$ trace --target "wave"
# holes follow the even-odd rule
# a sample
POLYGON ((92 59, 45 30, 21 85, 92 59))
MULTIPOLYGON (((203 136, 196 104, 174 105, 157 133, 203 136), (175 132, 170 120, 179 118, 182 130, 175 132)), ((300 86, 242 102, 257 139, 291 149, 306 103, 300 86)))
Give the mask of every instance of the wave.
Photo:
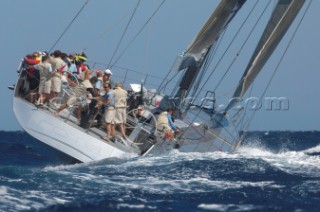
POLYGON ((320 145, 319 145, 315 147, 313 147, 304 151, 306 154, 311 155, 320 155, 320 145))
POLYGON ((183 210, 214 210, 218 211, 229 210, 237 211, 270 209, 271 204, 275 209, 279 205, 291 205, 293 209, 305 203, 307 198, 310 203, 319 202, 320 184, 320 155, 312 155, 320 149, 317 133, 300 133, 292 132, 286 135, 270 132, 268 134, 255 132, 248 135, 247 139, 237 152, 233 153, 214 152, 210 153, 184 153, 174 150, 167 155, 152 157, 138 157, 130 154, 88 163, 71 163, 68 158, 60 157, 58 152, 40 143, 24 133, 6 133, 0 139, 0 159, 5 162, 0 164, 0 210, 6 211, 41 210, 66 210, 93 209, 102 208, 106 210, 160 210, 164 202, 172 208, 183 210), (232 198, 234 202, 224 202, 227 197, 232 198), (185 202, 186 198, 196 201, 185 202), (270 202, 264 202, 267 196, 270 202), (305 197, 300 199, 296 196, 305 197))

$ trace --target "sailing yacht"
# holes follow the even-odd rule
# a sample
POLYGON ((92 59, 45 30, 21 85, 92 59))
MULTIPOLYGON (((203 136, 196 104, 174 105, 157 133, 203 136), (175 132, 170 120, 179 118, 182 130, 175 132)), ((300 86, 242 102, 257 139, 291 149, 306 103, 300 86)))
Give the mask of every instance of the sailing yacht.
MULTIPOLYGON (((268 22, 243 74, 234 91, 231 100, 226 107, 219 108, 216 99, 216 89, 205 90, 204 87, 210 85, 211 73, 207 72, 213 57, 230 23, 236 18, 237 14, 246 3, 246 0, 222 0, 184 52, 178 55, 172 68, 156 89, 147 89, 143 83, 130 82, 130 91, 131 95, 128 99, 128 104, 126 126, 126 138, 117 135, 116 142, 108 142, 102 138, 106 135, 104 126, 97 126, 95 118, 101 111, 97 111, 89 116, 88 126, 79 126, 75 113, 76 107, 71 107, 62 111, 58 117, 54 115, 56 109, 47 106, 39 107, 28 101, 29 89, 25 63, 21 62, 18 69, 19 76, 14 90, 13 107, 16 118, 25 131, 42 142, 83 162, 95 161, 111 157, 116 157, 126 154, 135 154, 143 156, 164 154, 176 149, 182 152, 210 152, 214 151, 235 152, 243 140, 250 121, 246 121, 247 109, 242 107, 238 108, 238 103, 244 96, 292 24, 306 0, 278 0, 268 22), (176 112, 174 116, 174 122, 180 131, 175 138, 157 128, 157 116, 168 108, 174 108, 176 112), (169 92, 165 89, 170 84, 174 86, 169 92)), ((59 96, 58 104, 64 104, 70 95, 71 86, 66 84, 59 96)), ((127 77, 131 73, 126 72, 124 81, 127 77)))

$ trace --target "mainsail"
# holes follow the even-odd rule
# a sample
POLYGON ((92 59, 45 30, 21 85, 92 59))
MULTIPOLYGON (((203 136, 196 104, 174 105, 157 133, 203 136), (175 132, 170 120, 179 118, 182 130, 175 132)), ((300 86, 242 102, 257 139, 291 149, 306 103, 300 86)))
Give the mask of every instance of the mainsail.
POLYGON ((279 0, 266 27, 260 40, 242 77, 235 91, 232 99, 226 109, 226 111, 233 107, 238 100, 242 98, 265 64, 272 54, 294 20, 297 15, 304 4, 306 0, 279 0))
POLYGON ((222 0, 216 9, 209 18, 205 24, 197 35, 188 47, 186 51, 177 59, 174 69, 178 71, 187 68, 184 74, 180 83, 178 93, 177 91, 176 96, 180 97, 184 97, 189 89, 192 85, 195 80, 208 53, 211 47, 215 44, 222 33, 226 28, 229 23, 242 6, 247 0, 222 0))

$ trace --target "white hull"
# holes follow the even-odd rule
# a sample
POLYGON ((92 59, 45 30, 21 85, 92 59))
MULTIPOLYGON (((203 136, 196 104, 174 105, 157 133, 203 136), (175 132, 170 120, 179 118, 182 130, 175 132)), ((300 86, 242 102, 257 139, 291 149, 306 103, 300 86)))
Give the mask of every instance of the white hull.
POLYGON ((126 152, 117 148, 111 144, 105 142, 100 139, 88 134, 84 131, 76 128, 67 123, 62 119, 58 118, 53 118, 53 115, 47 111, 35 108, 35 106, 20 98, 14 97, 13 102, 14 113, 18 121, 24 130, 32 136, 52 147, 83 162, 89 162, 111 157, 116 157, 122 155, 126 152))

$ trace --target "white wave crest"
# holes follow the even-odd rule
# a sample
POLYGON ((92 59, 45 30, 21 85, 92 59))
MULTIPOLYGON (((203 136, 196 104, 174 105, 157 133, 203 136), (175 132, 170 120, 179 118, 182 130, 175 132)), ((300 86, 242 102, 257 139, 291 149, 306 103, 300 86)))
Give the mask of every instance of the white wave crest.
POLYGON ((320 154, 320 145, 317 146, 306 150, 304 152, 308 154, 314 154, 315 153, 320 154))
POLYGON ((310 151, 288 151, 277 153, 273 153, 270 151, 263 148, 255 147, 241 147, 237 153, 234 153, 240 158, 248 158, 261 159, 267 162, 272 166, 276 167, 287 173, 292 174, 298 174, 304 176, 320 177, 320 168, 319 166, 320 162, 320 156, 313 156, 306 153, 318 151, 317 149, 313 149, 310 151))
POLYGON ((202 204, 198 205, 198 209, 199 208, 207 210, 222 211, 230 211, 228 210, 237 211, 250 211, 252 210, 261 208, 260 206, 248 205, 244 205, 226 204, 202 204))

